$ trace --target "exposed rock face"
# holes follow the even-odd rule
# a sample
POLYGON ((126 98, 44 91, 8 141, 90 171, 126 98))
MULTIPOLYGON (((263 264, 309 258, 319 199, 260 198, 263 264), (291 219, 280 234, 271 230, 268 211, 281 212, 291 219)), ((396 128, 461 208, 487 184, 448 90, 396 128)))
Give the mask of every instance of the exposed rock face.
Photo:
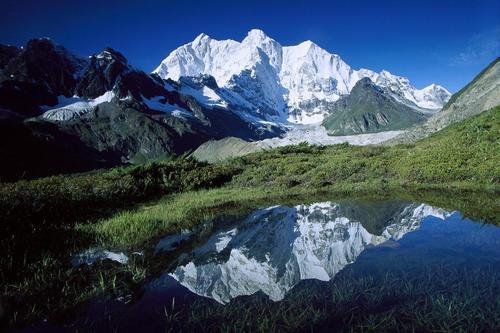
POLYGON ((90 57, 90 62, 85 71, 75 90, 75 94, 81 97, 90 98, 95 98, 113 89, 118 79, 123 77, 127 72, 131 71, 131 67, 129 66, 125 57, 120 53, 110 48, 106 48, 100 53, 90 57))
POLYGON ((423 123, 430 115, 422 112, 399 101, 389 92, 387 88, 382 88, 376 85, 368 78, 363 78, 356 83, 350 94, 341 98, 331 106, 331 115, 327 116, 322 124, 328 131, 332 135, 344 135, 377 132, 391 130, 398 130, 407 128, 414 124, 423 123))
POLYGON ((419 205, 408 202, 396 201, 372 207, 368 204, 355 205, 351 204, 346 205, 327 202, 291 207, 280 206, 257 210, 239 223, 221 229, 189 254, 187 259, 170 274, 183 285, 196 294, 211 298, 221 303, 228 303, 231 299, 243 295, 250 295, 260 291, 269 296, 271 300, 278 301, 284 298, 287 292, 303 279, 330 280, 347 265, 352 264, 367 247, 381 244, 388 240, 398 241, 407 233, 419 228, 422 221, 430 215, 443 219, 450 213, 423 204, 419 205))
POLYGON ((458 122, 496 106, 500 104, 500 58, 498 58, 492 63, 461 90, 452 96, 448 103, 444 106, 442 110, 431 117, 423 124, 410 129, 405 133, 398 137, 388 141, 387 144, 406 143, 411 143, 426 137, 435 132, 440 130, 449 125, 458 122))
POLYGON ((30 40, 23 50, 15 50, 7 46, 2 46, 2 58, 0 72, 0 107, 27 116, 31 116, 41 114, 40 105, 55 105, 57 101, 57 96, 62 95, 67 96, 71 95, 77 83, 79 74, 86 65, 86 60, 72 55, 64 48, 55 44, 51 40, 43 38, 30 40))

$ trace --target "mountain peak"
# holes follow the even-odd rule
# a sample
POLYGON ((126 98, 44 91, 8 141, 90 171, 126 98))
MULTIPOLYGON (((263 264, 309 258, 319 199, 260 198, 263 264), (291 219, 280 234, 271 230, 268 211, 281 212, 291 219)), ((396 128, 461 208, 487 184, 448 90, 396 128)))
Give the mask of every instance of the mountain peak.
POLYGON ((98 59, 103 59, 109 61, 118 61, 124 64, 127 64, 127 59, 119 52, 110 47, 105 47, 100 53, 95 56, 98 59))
POLYGON ((379 86, 368 77, 363 77, 355 83, 350 93, 353 96, 360 94, 364 95, 369 94, 384 94, 383 88, 379 86))
POLYGON ((321 49, 319 46, 310 40, 307 40, 295 46, 295 48, 303 53, 307 53, 309 50, 319 48, 317 49, 321 49))
POLYGON ((436 109, 442 106, 441 98, 435 100, 433 96, 441 91, 420 92, 410 84, 407 78, 394 75, 385 70, 380 73, 368 70, 355 71, 337 55, 329 52, 310 40, 291 46, 283 46, 260 29, 251 29, 242 41, 209 39, 205 34, 201 34, 191 43, 174 50, 154 71, 163 79, 169 78, 176 80, 183 76, 197 76, 201 74, 208 74, 214 77, 219 87, 231 90, 255 110, 273 109, 268 113, 288 111, 289 118, 297 122, 319 122, 328 111, 328 103, 334 102, 342 96, 350 93, 356 82, 363 77, 368 77, 379 87, 389 87, 393 93, 421 107, 436 109), (263 101, 272 107, 262 107, 263 101))
POLYGON ((264 33, 264 31, 260 29, 259 29, 252 29, 247 33, 247 37, 249 37, 253 39, 264 39, 269 37, 264 33))
POLYGON ((200 43, 203 40, 207 40, 211 38, 206 34, 204 33, 200 33, 193 41, 192 43, 195 45, 200 43))
POLYGON ((359 86, 373 86, 376 84, 368 77, 363 77, 356 83, 354 87, 359 86))
POLYGON ((433 83, 428 86, 422 89, 422 90, 427 91, 444 91, 448 93, 450 92, 445 88, 437 84, 433 83))
POLYGON ((389 78, 395 78, 395 75, 394 75, 390 72, 387 70, 383 69, 380 73, 381 76, 389 78))
POLYGON ((303 42, 299 45, 303 45, 302 44, 307 46, 309 47, 313 47, 318 45, 316 44, 310 40, 307 40, 303 42))
POLYGON ((31 39, 27 42, 26 49, 52 49, 56 49, 56 43, 51 39, 47 37, 42 37, 44 38, 37 38, 31 39))
POLYGON ((38 38, 33 38, 28 41, 28 45, 30 43, 45 43, 55 45, 56 43, 49 37, 40 37, 38 38))
POLYGON ((257 44, 262 44, 267 41, 273 41, 269 36, 265 34, 263 30, 257 29, 253 29, 248 32, 246 37, 245 38, 242 42, 244 44, 253 44, 253 45, 257 44))

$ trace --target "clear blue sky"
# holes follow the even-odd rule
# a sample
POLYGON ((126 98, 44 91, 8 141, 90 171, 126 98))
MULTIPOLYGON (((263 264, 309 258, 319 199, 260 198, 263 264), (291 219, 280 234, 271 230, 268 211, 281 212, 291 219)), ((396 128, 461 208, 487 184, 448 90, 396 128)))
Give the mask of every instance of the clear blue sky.
POLYGON ((476 0, 360 1, 256 1, 225 1, 211 0, 205 1, 177 0, 151 1, 91 1, 49 0, 43 1, 1 0, 0 43, 24 45, 29 38, 48 36, 77 54, 86 55, 97 52, 105 46, 110 46, 120 51, 137 67, 150 71, 173 49, 194 39, 199 33, 204 32, 214 38, 241 40, 251 28, 260 28, 283 45, 291 45, 309 39, 331 52, 339 54, 346 62, 355 68, 363 67, 379 71, 385 68, 395 74, 409 77, 413 84, 420 88, 434 82, 441 84, 453 92, 457 91, 499 54, 500 26, 500 0, 476 0))

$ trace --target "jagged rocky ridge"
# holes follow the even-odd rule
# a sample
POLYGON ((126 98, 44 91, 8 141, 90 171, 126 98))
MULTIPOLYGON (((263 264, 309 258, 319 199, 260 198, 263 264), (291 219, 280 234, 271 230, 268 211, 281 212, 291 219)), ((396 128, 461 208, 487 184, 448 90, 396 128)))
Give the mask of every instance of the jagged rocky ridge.
POLYGON ((331 54, 311 41, 307 41, 295 46, 284 47, 260 30, 254 29, 240 42, 232 40, 216 40, 202 33, 191 42, 182 46, 170 53, 154 71, 162 78, 177 80, 184 76, 195 76, 206 74, 213 76, 226 97, 229 104, 245 105, 247 112, 271 121, 282 122, 286 120, 298 123, 320 123, 329 111, 332 104, 342 96, 349 94, 356 82, 365 77, 370 78, 376 85, 387 88, 398 101, 411 107, 439 110, 451 95, 445 88, 434 84, 419 90, 412 86, 407 78, 396 76, 386 71, 378 73, 366 69, 354 70, 336 54, 331 54))
MULTIPOLYGON (((444 220, 451 213, 427 205, 401 201, 389 201, 384 204, 375 206, 369 204, 353 203, 333 203, 329 202, 291 207, 281 206, 272 207, 255 211, 239 223, 222 228, 189 254, 185 260, 169 274, 184 286, 196 294, 211 298, 221 303, 227 303, 235 297, 262 292, 275 301, 283 299, 288 291, 303 279, 330 280, 347 265, 352 264, 367 247, 376 246, 388 241, 397 241, 407 233, 418 229, 422 221, 429 216, 434 216, 444 220)), ((172 251, 172 242, 160 242, 161 246, 156 250, 172 251)), ((183 240, 190 236, 184 235, 183 240)))
POLYGON ((3 138, 0 151, 4 156, 13 157, 12 166, 2 172, 2 179, 15 178, 20 175, 9 175, 13 170, 26 171, 25 176, 85 170, 91 168, 114 165, 124 162, 158 158, 191 150, 210 139, 234 136, 249 140, 254 140, 275 136, 283 131, 281 127, 248 117, 222 103, 200 103, 196 97, 217 86, 207 78, 186 78, 178 82, 166 81, 155 75, 148 74, 133 67, 122 54, 110 48, 84 59, 73 55, 64 48, 45 38, 29 41, 23 49, 7 46, 0 47, 0 119, 5 130, 0 136, 11 136, 3 138), (29 156, 34 146, 42 149, 36 155, 57 156, 56 151, 63 154, 51 161, 34 166, 35 160, 29 156), (64 161, 69 151, 71 156, 86 153, 74 164, 81 165, 77 169, 64 161))

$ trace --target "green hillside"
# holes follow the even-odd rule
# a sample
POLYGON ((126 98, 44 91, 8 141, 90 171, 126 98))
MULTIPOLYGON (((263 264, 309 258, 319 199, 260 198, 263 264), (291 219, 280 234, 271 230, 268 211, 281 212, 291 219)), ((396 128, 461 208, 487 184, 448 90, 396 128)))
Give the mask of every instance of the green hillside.
POLYGON ((299 186, 320 187, 328 185, 335 186, 342 184, 360 184, 368 182, 408 184, 441 184, 448 187, 453 183, 465 183, 481 186, 493 185, 498 186, 500 171, 500 156, 494 153, 500 150, 500 106, 489 111, 451 126, 414 145, 402 145, 391 147, 371 146, 359 147, 346 144, 322 147, 312 146, 305 144, 280 148, 265 152, 248 155, 227 163, 241 163, 245 170, 233 180, 233 184, 241 186, 275 186, 282 187, 299 186))

